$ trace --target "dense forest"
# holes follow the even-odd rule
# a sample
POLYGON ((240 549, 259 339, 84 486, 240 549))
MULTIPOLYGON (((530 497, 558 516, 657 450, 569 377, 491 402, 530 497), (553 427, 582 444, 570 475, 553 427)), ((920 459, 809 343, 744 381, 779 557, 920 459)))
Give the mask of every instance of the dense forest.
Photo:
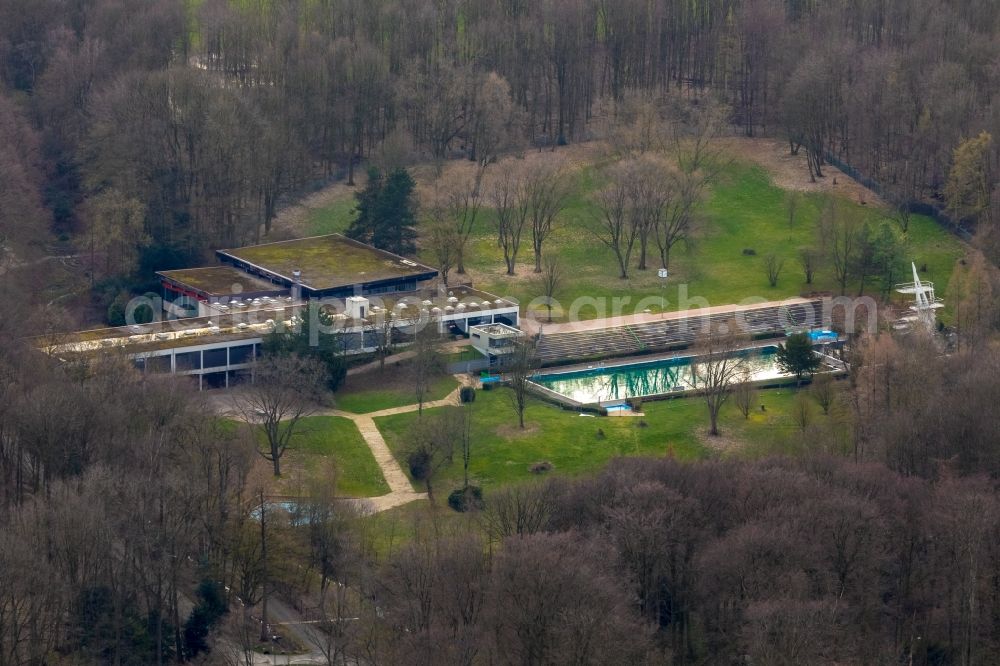
POLYGON ((0 6, 1 233, 8 253, 20 258, 53 233, 97 257, 95 282, 193 262, 210 247, 238 245, 261 237, 284 202, 333 177, 351 179, 357 162, 382 150, 388 159, 465 157, 488 163, 500 153, 529 146, 550 147, 607 135, 614 125, 634 121, 668 94, 722 101, 735 132, 788 138, 790 150, 807 152, 817 177, 831 155, 880 183, 891 201, 935 200, 960 219, 994 218, 991 172, 1000 154, 997 101, 1000 7, 984 0, 796 0, 600 1, 592 0, 501 1, 233 0, 5 0, 0 6), (957 159, 969 173, 949 194, 947 177, 957 159))
POLYGON ((252 663, 267 597, 304 598, 324 615, 319 649, 330 664, 987 664, 1000 662, 1000 357, 993 341, 1000 314, 990 280, 978 280, 953 304, 958 346, 944 357, 919 336, 857 340, 850 375, 825 402, 834 419, 801 421, 785 442, 795 457, 679 462, 668 458, 616 460, 600 475, 506 488, 488 495, 475 532, 454 534, 432 518, 391 549, 370 536, 368 522, 319 487, 291 515, 267 515, 267 484, 246 431, 221 421, 186 387, 167 377, 141 375, 113 352, 86 365, 47 358, 30 349, 23 335, 72 325, 38 293, 46 261, 83 256, 95 298, 144 288, 153 271, 196 264, 214 248, 261 240, 282 206, 333 180, 352 182, 363 165, 466 159, 486 166, 503 154, 613 137, 623 126, 638 130, 675 100, 724 110, 726 132, 787 139, 789 152, 805 152, 813 179, 837 159, 878 184, 886 201, 902 210, 924 202, 977 229, 990 258, 1000 257, 992 225, 1000 221, 1000 99, 1000 3, 982 0, 0 0, 0 665, 252 663))
POLYGON ((347 506, 332 499, 329 485, 317 486, 291 516, 259 512, 268 470, 255 469, 245 433, 222 425, 191 393, 170 379, 138 375, 112 354, 88 370, 42 363, 15 343, 2 346, 0 418, 0 664, 79 664, 246 663, 257 644, 261 606, 267 596, 299 599, 320 611, 327 629, 313 646, 332 664, 844 663, 989 664, 1000 660, 1000 507, 996 401, 1000 395, 1000 356, 984 349, 928 362, 921 340, 894 343, 885 338, 859 347, 854 371, 836 400, 834 420, 804 422, 788 439, 804 452, 792 458, 682 462, 669 459, 619 459, 595 477, 513 486, 492 492, 472 531, 450 529, 439 508, 388 551, 347 506))

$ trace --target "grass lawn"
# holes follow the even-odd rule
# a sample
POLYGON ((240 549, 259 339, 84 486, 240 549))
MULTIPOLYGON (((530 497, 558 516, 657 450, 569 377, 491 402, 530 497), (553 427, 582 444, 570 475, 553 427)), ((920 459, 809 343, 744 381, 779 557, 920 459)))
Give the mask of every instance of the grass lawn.
MULTIPOLYGON (((355 376, 349 377, 345 385, 335 393, 335 402, 338 409, 354 413, 368 413, 417 403, 411 383, 392 367, 387 367, 384 375, 375 371, 355 376)), ((442 400, 459 385, 457 381, 452 375, 444 375, 433 380, 426 401, 442 400)))
POLYGON ((282 478, 277 481, 279 494, 299 495, 306 492, 308 481, 336 473, 338 495, 357 497, 379 496, 388 493, 389 489, 375 460, 353 422, 343 417, 325 416, 302 418, 282 459, 282 478))
MULTIPOLYGON (((598 470, 615 456, 668 455, 690 460, 712 456, 716 453, 706 446, 707 414, 704 404, 698 397, 646 403, 643 407, 645 417, 585 417, 532 398, 526 413, 526 428, 522 431, 517 427, 506 389, 478 392, 474 405, 473 450, 470 473, 485 488, 535 477, 528 469, 534 462, 547 461, 553 464, 555 473, 574 475, 598 470)), ((759 399, 767 408, 766 412, 755 411, 747 421, 731 403, 726 405, 720 418, 723 444, 728 445, 734 441, 752 443, 762 452, 769 442, 785 438, 795 427, 790 414, 795 392, 789 388, 763 392, 759 399)), ((392 451, 406 471, 406 435, 417 417, 415 413, 376 418, 376 422, 392 451)), ((436 483, 443 495, 460 484, 462 473, 460 458, 442 472, 436 483)))
MULTIPOLYGON (((485 487, 487 503, 490 491, 509 484, 540 478, 527 471, 527 462, 545 459, 555 463, 554 474, 596 472, 615 455, 663 456, 667 451, 683 459, 699 459, 715 455, 753 457, 801 452, 803 439, 791 413, 798 391, 784 387, 759 393, 758 402, 766 407, 766 412, 756 408, 746 420, 731 402, 724 407, 720 422, 723 442, 738 447, 718 454, 700 444, 700 434, 708 429, 704 404, 697 398, 647 403, 643 407, 648 428, 637 428, 639 417, 587 418, 533 400, 528 412, 528 433, 505 440, 513 419, 503 391, 477 392, 476 442, 471 465, 476 481, 485 487), (603 441, 595 436, 598 427, 606 433, 603 441)), ((358 520, 365 544, 377 559, 383 560, 421 535, 477 533, 482 529, 474 515, 456 513, 446 506, 446 494, 461 483, 461 466, 458 460, 437 479, 436 507, 423 500, 358 520)), ((415 414, 377 418, 378 426, 399 458, 404 435, 415 414)), ((811 405, 814 423, 824 418, 816 405, 811 405)))
POLYGON ((353 195, 335 201, 326 206, 312 210, 307 223, 307 236, 325 235, 332 233, 342 233, 346 230, 355 214, 356 202, 353 195))
MULTIPOLYGON (((629 280, 619 280, 614 256, 595 236, 599 223, 590 196, 604 185, 606 179, 597 165, 586 166, 576 173, 577 187, 563 215, 561 226, 554 231, 545 249, 558 255, 567 274, 554 297, 567 309, 579 298, 607 299, 603 311, 594 305, 585 306, 576 313, 578 320, 613 315, 613 298, 621 299, 620 311, 627 314, 647 308, 658 312, 665 297, 667 310, 680 309, 683 284, 688 298, 702 297, 711 305, 736 303, 752 296, 771 300, 813 291, 839 291, 831 267, 821 266, 812 285, 807 285, 796 260, 798 248, 816 245, 816 223, 825 200, 818 194, 803 194, 794 226, 789 226, 785 205, 786 191, 774 185, 767 172, 760 166, 735 161, 720 176, 702 208, 702 227, 690 247, 676 246, 671 257, 671 276, 665 289, 656 275, 655 245, 651 247, 647 271, 632 270, 629 280), (777 287, 769 287, 763 258, 772 251, 785 260, 777 287), (757 255, 745 256, 742 250, 753 249, 757 255)), ((542 292, 531 272, 532 253, 528 230, 523 240, 516 277, 505 276, 502 255, 493 234, 493 210, 484 209, 470 242, 467 261, 475 286, 501 296, 516 298, 525 305, 542 292)), ((907 260, 928 266, 924 277, 936 283, 938 295, 947 298, 947 285, 956 260, 963 255, 963 245, 928 217, 914 215, 907 236, 907 260)), ((344 230, 352 214, 354 199, 346 199, 314 212, 309 224, 314 233, 344 230)), ((862 206, 844 197, 840 206, 870 220, 882 219, 885 213, 874 206, 862 206)), ((565 320, 567 312, 554 311, 555 320, 565 320)), ((433 257, 425 253, 421 260, 433 263, 433 257)), ((858 285, 852 285, 847 292, 856 294, 858 285)))
MULTIPOLYGON (((615 314, 612 298, 621 298, 621 312, 628 314, 646 308, 659 312, 664 297, 667 310, 680 309, 686 299, 704 298, 708 305, 733 304, 752 297, 770 300, 795 296, 812 291, 839 291, 831 267, 822 265, 812 285, 807 285, 796 260, 799 247, 815 246, 816 223, 824 202, 820 195, 804 195, 795 224, 790 228, 784 203, 787 192, 775 186, 761 167, 738 163, 725 170, 703 207, 704 221, 691 247, 677 246, 671 256, 671 276, 665 289, 656 276, 657 260, 650 256, 648 271, 632 270, 629 280, 619 280, 614 255, 596 239, 596 212, 583 195, 567 210, 564 225, 555 232, 548 248, 559 256, 572 275, 556 292, 556 298, 566 309, 579 298, 607 299, 606 313, 591 306, 578 311, 577 319, 615 314), (785 260, 777 287, 769 287, 763 258, 772 251, 785 260), (756 251, 756 255, 743 255, 743 249, 756 251)), ((926 216, 913 216, 907 238, 907 260, 927 265, 926 278, 934 280, 943 296, 955 262, 964 252, 961 243, 926 216)), ((541 293, 538 286, 526 274, 512 278, 502 274, 502 257, 485 225, 480 226, 481 233, 473 239, 472 268, 481 272, 480 288, 527 302, 541 293)), ((845 199, 842 204, 869 220, 879 220, 883 214, 877 208, 860 206, 845 199)), ((580 177, 580 194, 600 188, 599 177, 585 170, 580 177)), ((847 293, 856 293, 857 285, 852 285, 847 293)), ((530 247, 523 261, 529 261, 530 247)), ((565 318, 565 310, 556 319, 565 318)))

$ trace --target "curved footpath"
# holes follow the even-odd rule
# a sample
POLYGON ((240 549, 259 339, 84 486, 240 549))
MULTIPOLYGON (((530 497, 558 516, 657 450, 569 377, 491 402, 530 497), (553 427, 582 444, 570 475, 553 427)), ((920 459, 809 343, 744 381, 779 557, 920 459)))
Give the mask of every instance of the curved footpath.
MULTIPOLYGON (((322 409, 315 412, 310 416, 334 416, 346 418, 354 422, 374 457, 390 489, 388 494, 375 497, 351 499, 364 513, 375 513, 391 509, 416 500, 427 498, 427 494, 415 491, 375 424, 374 419, 379 417, 419 411, 418 403, 406 405, 362 414, 335 409, 322 409)), ((461 388, 472 384, 472 377, 463 374, 454 376, 460 384, 443 399, 424 402, 423 407, 427 409, 460 404, 460 392, 461 388)), ((211 396, 207 400, 219 416, 240 420, 240 416, 233 406, 228 394, 224 396, 211 396)))
MULTIPOLYGON (((376 513, 400 506, 413 501, 427 498, 427 494, 415 491, 400 465, 393 455, 376 425, 374 418, 418 411, 419 405, 413 404, 362 414, 333 409, 320 411, 315 414, 343 417, 352 420, 355 424, 375 459, 390 489, 390 493, 376 497, 353 500, 362 512, 369 513, 376 513)), ((458 405, 460 401, 459 395, 462 387, 470 384, 470 378, 465 375, 455 375, 460 385, 442 399, 423 403, 424 409, 453 405, 458 405)))
MULTIPOLYGON (((418 411, 419 405, 411 404, 403 406, 362 414, 333 409, 316 411, 315 416, 337 416, 352 420, 370 449, 390 489, 389 493, 382 496, 349 500, 362 512, 372 514, 388 510, 416 500, 426 499, 428 494, 415 491, 375 424, 374 418, 418 411)), ((316 631, 313 627, 317 620, 303 619, 280 600, 272 598, 269 602, 272 608, 273 625, 295 634, 302 645, 311 647, 317 644, 316 631)), ((294 655, 267 655, 254 652, 249 656, 253 666, 328 664, 327 659, 321 651, 314 648, 308 652, 294 655)), ((454 375, 460 384, 443 399, 425 402, 424 409, 460 404, 460 389, 472 383, 468 375, 454 375)), ((238 663, 245 663, 245 653, 235 645, 227 645, 221 649, 229 652, 238 663)))

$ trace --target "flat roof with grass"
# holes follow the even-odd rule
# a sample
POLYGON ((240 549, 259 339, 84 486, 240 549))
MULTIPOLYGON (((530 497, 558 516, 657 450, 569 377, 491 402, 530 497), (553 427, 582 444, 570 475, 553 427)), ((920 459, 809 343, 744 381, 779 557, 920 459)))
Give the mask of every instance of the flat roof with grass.
POLYGON ((162 271, 155 273, 161 278, 180 286, 210 297, 218 297, 235 294, 249 294, 272 293, 286 291, 287 287, 257 277, 229 265, 162 271))
POLYGON ((436 270, 428 266, 347 238, 339 234, 326 235, 216 251, 221 259, 269 279, 277 279, 288 285, 292 284, 294 270, 301 270, 301 282, 304 288, 319 292, 361 284, 387 282, 409 278, 418 279, 429 279, 438 274, 436 270))

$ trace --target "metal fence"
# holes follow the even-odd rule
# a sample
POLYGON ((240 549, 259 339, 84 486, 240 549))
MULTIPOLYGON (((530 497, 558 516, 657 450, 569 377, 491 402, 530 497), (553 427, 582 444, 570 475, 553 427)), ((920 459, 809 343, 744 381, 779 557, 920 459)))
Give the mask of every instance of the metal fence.
MULTIPOLYGON (((909 201, 905 204, 910 213, 924 215, 930 217, 949 232, 967 241, 972 241, 972 235, 970 231, 954 220, 941 209, 929 203, 917 201, 909 201)), ((844 162, 832 154, 828 153, 824 156, 826 161, 883 198, 889 200, 890 196, 886 194, 885 189, 882 185, 864 174, 854 167, 844 162)))

